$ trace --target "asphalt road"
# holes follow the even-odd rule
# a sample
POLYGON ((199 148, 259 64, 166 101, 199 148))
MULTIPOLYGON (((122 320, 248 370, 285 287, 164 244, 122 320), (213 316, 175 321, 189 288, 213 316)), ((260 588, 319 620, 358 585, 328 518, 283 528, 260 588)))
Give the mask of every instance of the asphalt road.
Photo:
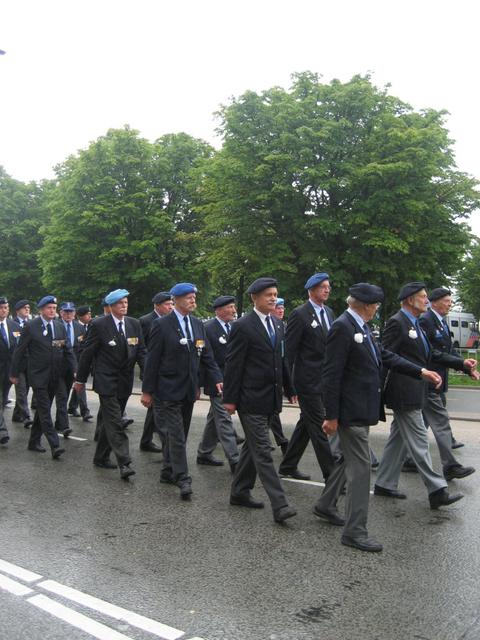
MULTIPOLYGON (((188 448, 194 491, 191 503, 180 502, 177 488, 158 484, 161 455, 137 451, 144 413, 135 395, 127 408, 135 423, 128 429, 137 475, 129 482, 119 480, 118 472, 93 468, 93 427, 72 418, 75 439, 66 443, 67 453, 58 461, 26 450, 27 434, 21 425, 12 425, 9 447, 0 448, 0 639, 143 640, 158 638, 199 640, 476 640, 480 637, 480 596, 478 534, 480 519, 479 473, 450 485, 465 492, 465 499, 436 513, 429 510, 426 491, 416 474, 403 474, 400 487, 409 494, 406 502, 372 497, 368 528, 385 546, 382 554, 367 554, 340 545, 340 530, 319 522, 310 511, 321 489, 321 476, 310 446, 305 453, 300 469, 311 474, 313 483, 284 482, 289 498, 299 514, 282 527, 274 523, 270 509, 252 511, 228 506, 230 469, 197 466, 194 459, 208 405, 203 401, 196 404, 188 448)), ((475 421, 454 421, 454 434, 467 445, 456 451, 462 464, 479 464, 480 432, 475 421)), ((380 455, 389 429, 387 424, 372 429, 371 442, 380 455)), ((286 408, 282 416, 287 436, 293 428, 299 411, 286 408)), ((431 453, 438 469, 438 455, 434 444, 431 453)), ((253 495, 267 498, 258 485, 253 495)), ((92 410, 96 408, 96 395, 90 394, 92 410)), ((274 451, 275 460, 280 462, 280 451, 274 451)))

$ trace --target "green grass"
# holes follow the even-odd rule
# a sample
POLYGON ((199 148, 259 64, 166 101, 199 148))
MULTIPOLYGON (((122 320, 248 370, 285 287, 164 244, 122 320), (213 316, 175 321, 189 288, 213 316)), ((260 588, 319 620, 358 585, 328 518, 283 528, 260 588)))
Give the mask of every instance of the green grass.
POLYGON ((455 386, 455 385, 476 387, 480 388, 480 381, 476 381, 472 379, 467 375, 455 372, 449 372, 449 386, 455 386))

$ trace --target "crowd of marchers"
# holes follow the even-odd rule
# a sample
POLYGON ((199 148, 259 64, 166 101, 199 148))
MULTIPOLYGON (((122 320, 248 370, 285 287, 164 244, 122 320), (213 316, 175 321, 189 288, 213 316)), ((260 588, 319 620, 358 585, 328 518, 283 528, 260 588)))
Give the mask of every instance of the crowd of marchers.
POLYGON ((311 442, 326 485, 312 512, 324 523, 343 527, 341 543, 365 551, 381 551, 383 546, 368 534, 367 523, 372 468, 376 471, 373 495, 396 500, 408 497, 398 487, 402 469, 417 472, 427 490, 431 510, 457 502, 464 495, 447 491, 449 481, 470 476, 476 469, 461 465, 452 451, 459 446, 452 434, 446 400, 449 367, 479 379, 475 359, 462 359, 453 348, 446 318, 452 305, 451 291, 441 286, 428 292, 423 281, 404 284, 398 294, 399 310, 387 321, 379 341, 369 327, 385 297, 381 288, 371 283, 356 283, 349 288, 345 311, 337 318, 327 303, 331 289, 328 273, 315 273, 305 281, 306 302, 293 310, 285 323, 283 299, 278 297, 278 281, 270 277, 257 278, 247 290, 253 309, 238 319, 234 296, 221 295, 212 302, 213 318, 204 323, 195 316, 197 287, 185 281, 153 296, 153 311, 137 320, 127 315, 129 291, 121 288, 108 293, 103 300, 104 314, 92 319, 91 308, 67 302, 58 305, 54 295, 45 295, 37 302, 38 315, 33 317, 28 299, 15 302, 11 317, 8 299, 0 298, 0 445, 7 446, 9 438, 4 412, 11 384, 15 385, 16 399, 11 419, 29 429, 28 450, 44 454, 43 435, 55 460, 65 452, 63 444, 71 433, 69 414, 91 421, 85 384, 90 375, 99 398, 93 464, 102 469, 118 469, 124 481, 134 475, 127 431, 126 405, 133 389, 135 364, 141 368, 142 402, 147 410, 139 449, 164 455, 159 482, 176 486, 183 501, 192 498, 192 479, 188 466, 186 446, 193 409, 202 387, 211 403, 196 459, 198 465, 220 466, 225 463, 213 454, 220 444, 232 473, 230 505, 260 510, 265 504, 252 495, 257 475, 270 501, 275 522, 282 523, 297 513, 288 501, 280 477, 310 480, 298 467, 306 446, 311 442), (384 406, 393 410, 392 427, 379 463, 369 444, 369 428, 385 418, 384 406), (300 407, 300 416, 290 440, 285 437, 280 418, 284 396, 300 407), (433 469, 426 429, 431 429, 440 453, 441 471, 433 469), (278 470, 274 467, 270 430, 284 455, 278 470), (237 412, 245 437, 236 432, 231 415, 237 412), (35 413, 32 420, 29 403, 29 388, 35 413), (343 515, 338 508, 341 496, 345 494, 343 515))

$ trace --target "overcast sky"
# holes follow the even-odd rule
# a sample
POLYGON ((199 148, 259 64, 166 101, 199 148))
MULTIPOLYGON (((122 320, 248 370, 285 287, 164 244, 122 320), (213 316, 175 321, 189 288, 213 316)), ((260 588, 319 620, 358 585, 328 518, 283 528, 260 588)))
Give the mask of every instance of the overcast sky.
MULTIPOLYGON (((288 89, 292 72, 308 70, 321 74, 325 83, 336 77, 345 82, 355 74, 370 73, 378 87, 390 83, 390 92, 417 108, 447 109, 450 113, 446 124, 455 143, 457 166, 480 179, 480 129, 478 123, 478 36, 480 4, 472 0, 401 0, 294 0, 114 0, 4 0, 0 8, 0 48, 7 53, 0 57, 0 163, 13 178, 26 181, 52 177, 52 167, 112 128, 130 124, 151 141, 166 133, 183 131, 217 145, 213 112, 223 103, 249 89, 261 91, 277 84, 288 89)), ((480 233, 480 224, 473 226, 480 233)))

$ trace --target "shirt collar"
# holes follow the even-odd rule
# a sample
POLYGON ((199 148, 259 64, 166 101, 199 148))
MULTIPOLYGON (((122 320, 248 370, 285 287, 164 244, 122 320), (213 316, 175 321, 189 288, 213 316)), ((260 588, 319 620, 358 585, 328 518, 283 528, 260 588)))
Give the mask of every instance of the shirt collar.
POLYGON ((440 315, 437 311, 432 308, 430 309, 437 318, 442 325, 446 317, 440 315))
POLYGON ((350 307, 346 310, 353 318, 359 327, 362 331, 364 330, 364 326, 366 323, 364 319, 354 310, 350 307))
MULTIPOLYGON (((254 306, 254 311, 258 316, 264 325, 265 323, 266 325, 266 320, 267 316, 268 315, 264 314, 255 307, 254 306)), ((271 318, 270 314, 269 317, 271 318)))
POLYGON ((411 313, 403 308, 401 308, 401 312, 405 314, 407 318, 411 321, 413 326, 416 326, 418 321, 418 318, 416 317, 411 313))
POLYGON ((309 299, 310 304, 312 305, 317 314, 320 314, 320 311, 325 309, 325 306, 323 305, 319 305, 316 303, 311 299, 309 299))

